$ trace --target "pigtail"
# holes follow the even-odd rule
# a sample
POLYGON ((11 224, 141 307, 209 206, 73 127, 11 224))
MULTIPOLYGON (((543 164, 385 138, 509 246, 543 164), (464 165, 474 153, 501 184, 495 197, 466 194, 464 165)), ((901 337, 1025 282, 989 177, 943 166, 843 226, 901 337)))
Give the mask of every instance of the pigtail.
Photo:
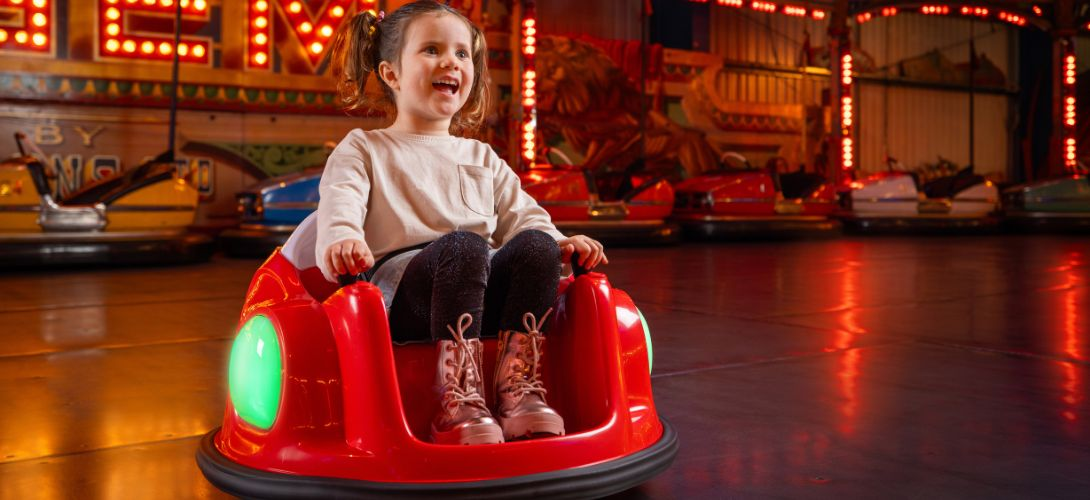
POLYGON ((366 107, 368 103, 365 94, 365 88, 368 77, 377 70, 379 62, 379 48, 380 32, 379 19, 370 10, 355 15, 349 22, 342 24, 334 38, 330 53, 330 72, 335 81, 341 105, 344 109, 349 111, 366 107))

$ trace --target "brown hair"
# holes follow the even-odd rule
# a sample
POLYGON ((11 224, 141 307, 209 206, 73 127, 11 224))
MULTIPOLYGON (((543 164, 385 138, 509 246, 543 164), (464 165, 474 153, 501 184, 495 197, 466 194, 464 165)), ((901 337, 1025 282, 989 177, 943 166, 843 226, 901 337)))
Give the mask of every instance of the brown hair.
POLYGON ((400 68, 400 55, 404 45, 405 33, 411 21, 423 14, 431 13, 455 15, 466 23, 472 38, 471 56, 474 67, 474 78, 467 102, 451 119, 451 134, 472 134, 480 127, 491 104, 492 97, 488 82, 486 41, 482 31, 457 10, 433 0, 420 0, 405 5, 380 20, 370 11, 361 12, 340 27, 334 39, 330 55, 331 73, 335 80, 342 107, 347 111, 371 107, 382 109, 397 114, 394 91, 376 74, 376 79, 383 91, 382 97, 366 96, 364 90, 368 77, 378 69, 380 62, 386 61, 400 68))

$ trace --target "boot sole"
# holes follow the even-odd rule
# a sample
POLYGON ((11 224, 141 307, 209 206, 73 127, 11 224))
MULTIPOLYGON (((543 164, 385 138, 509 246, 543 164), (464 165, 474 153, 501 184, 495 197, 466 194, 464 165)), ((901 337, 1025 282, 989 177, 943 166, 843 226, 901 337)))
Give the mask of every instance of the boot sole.
POLYGON ((499 426, 492 424, 481 425, 459 428, 449 431, 439 431, 433 426, 431 430, 431 434, 432 442, 436 444, 457 445, 500 444, 504 442, 502 429, 499 426))
POLYGON ((516 417, 498 419, 503 432, 504 439, 509 441, 515 439, 537 435, 548 435, 559 436, 565 434, 563 418, 557 415, 549 414, 530 414, 516 417))

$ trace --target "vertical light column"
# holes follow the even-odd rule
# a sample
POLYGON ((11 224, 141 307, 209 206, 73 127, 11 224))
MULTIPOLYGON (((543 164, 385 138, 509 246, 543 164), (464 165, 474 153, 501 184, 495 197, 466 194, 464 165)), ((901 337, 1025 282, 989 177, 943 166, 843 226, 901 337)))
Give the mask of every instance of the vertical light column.
POLYGON ((838 109, 839 123, 839 165, 840 171, 837 178, 844 187, 851 182, 854 167, 855 153, 853 138, 854 125, 853 80, 853 69, 850 40, 847 35, 842 35, 837 45, 838 53, 838 67, 835 73, 839 90, 839 105, 838 109))
POLYGON ((520 163, 524 170, 533 166, 536 154, 536 80, 535 61, 537 30, 536 25, 536 12, 533 0, 523 0, 522 16, 520 34, 521 60, 520 97, 522 105, 522 111, 520 131, 521 132, 520 163))
POLYGON ((1076 117, 1076 59, 1072 37, 1065 37, 1062 42, 1062 56, 1060 82, 1062 105, 1062 146, 1064 169, 1069 173, 1077 173, 1079 169, 1077 160, 1076 117))

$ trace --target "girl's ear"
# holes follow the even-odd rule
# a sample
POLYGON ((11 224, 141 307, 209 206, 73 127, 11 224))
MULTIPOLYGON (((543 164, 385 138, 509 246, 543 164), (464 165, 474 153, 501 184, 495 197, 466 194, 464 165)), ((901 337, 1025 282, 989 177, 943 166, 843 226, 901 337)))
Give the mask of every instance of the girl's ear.
POLYGON ((399 84, 398 75, 392 64, 387 61, 381 61, 377 72, 380 78, 394 91, 399 91, 399 84))

